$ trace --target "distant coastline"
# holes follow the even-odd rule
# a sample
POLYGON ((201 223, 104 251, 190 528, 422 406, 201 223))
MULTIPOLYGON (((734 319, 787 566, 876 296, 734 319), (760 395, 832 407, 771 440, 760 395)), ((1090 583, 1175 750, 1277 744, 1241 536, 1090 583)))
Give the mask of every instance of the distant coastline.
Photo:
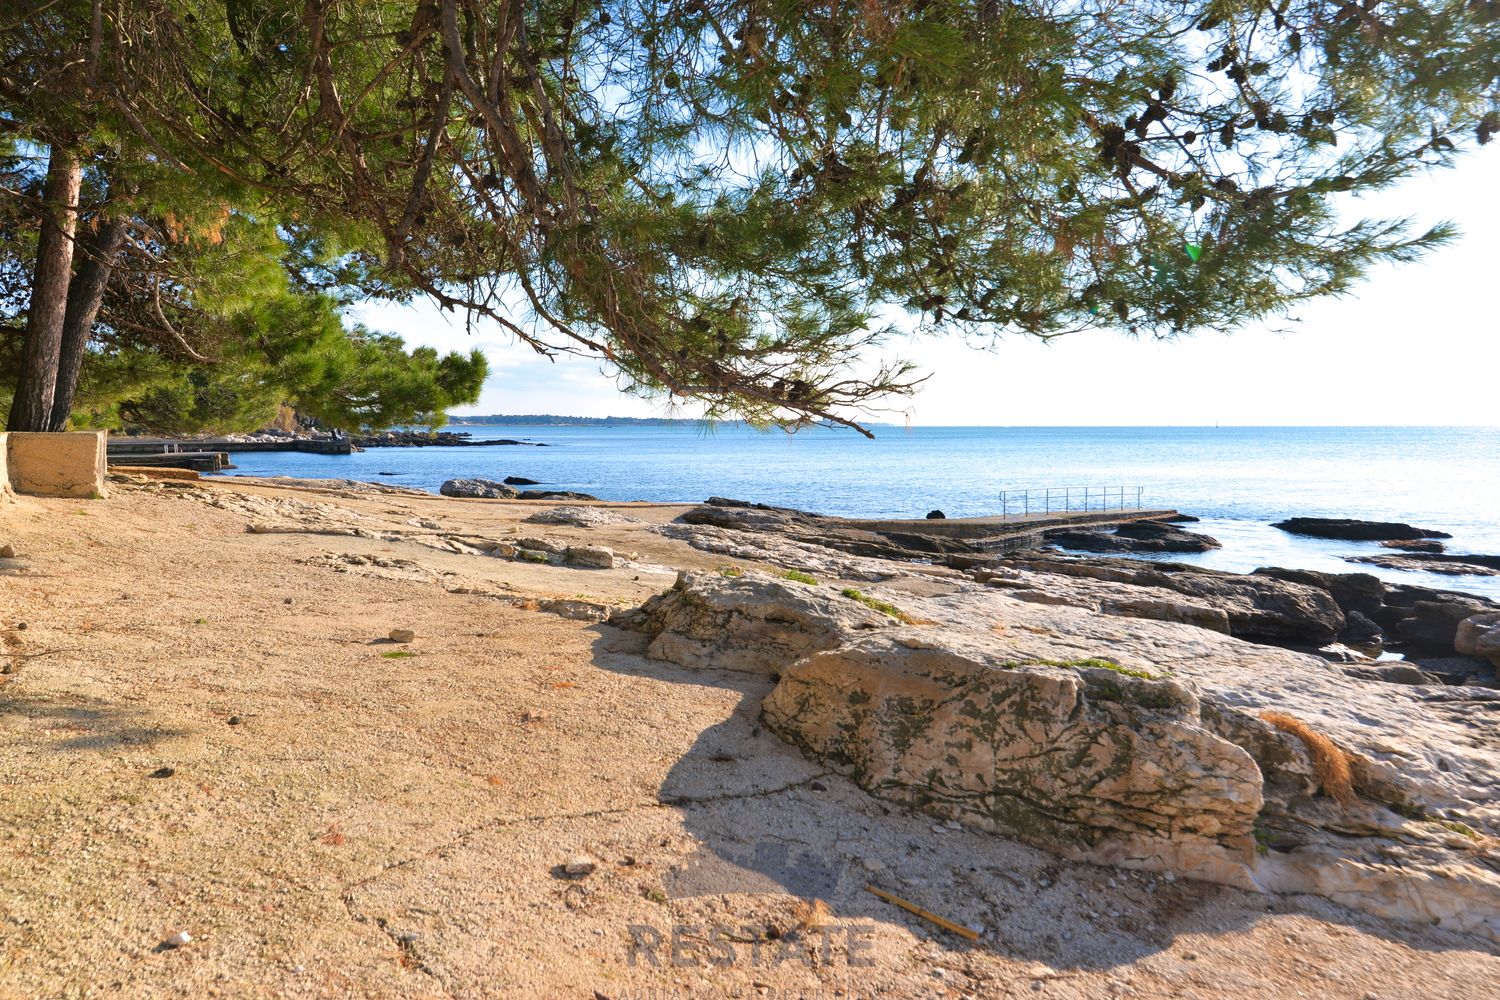
POLYGON ((704 423, 700 418, 646 418, 613 416, 601 417, 590 417, 543 414, 449 416, 448 426, 489 426, 493 425, 514 426, 524 425, 543 426, 653 426, 694 425, 704 423))
MULTIPOLYGON (((546 414, 494 414, 490 415, 449 415, 447 422, 448 426, 588 426, 596 427, 615 426, 649 427, 662 426, 701 426, 708 424, 724 427, 748 426, 743 421, 731 420, 708 421, 702 418, 632 417, 617 416, 593 417, 546 414)), ((868 426, 889 426, 878 422, 867 421, 868 426)))

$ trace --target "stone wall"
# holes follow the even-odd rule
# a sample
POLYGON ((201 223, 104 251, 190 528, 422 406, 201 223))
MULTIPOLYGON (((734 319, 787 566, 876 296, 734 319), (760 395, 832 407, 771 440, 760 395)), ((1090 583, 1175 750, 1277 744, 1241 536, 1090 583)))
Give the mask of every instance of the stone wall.
POLYGON ((7 482, 16 493, 39 496, 84 498, 103 495, 105 489, 106 461, 106 432, 101 431, 55 433, 39 432, 11 432, 6 435, 6 461, 0 469, 8 468, 7 482))

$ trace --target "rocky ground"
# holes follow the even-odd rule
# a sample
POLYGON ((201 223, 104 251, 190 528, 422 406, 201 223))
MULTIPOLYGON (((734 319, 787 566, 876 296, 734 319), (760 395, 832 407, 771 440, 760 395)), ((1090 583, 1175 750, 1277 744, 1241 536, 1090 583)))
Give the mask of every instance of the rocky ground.
POLYGON ((1297 642, 1348 635, 1356 612, 1388 642, 1419 635, 1477 670, 1497 648, 1489 614, 1426 595, 1360 593, 1358 582, 1220 579, 1109 579, 1115 560, 994 560, 963 568, 880 559, 890 540, 841 535, 830 549, 808 521, 791 537, 665 506, 448 499, 355 483, 128 481, 99 501, 15 499, 0 509, 0 704, 0 996, 657 997, 1481 997, 1500 979, 1495 939, 1496 742, 1491 688, 1365 680, 1322 658, 1234 638, 1234 633, 1298 631, 1297 642), (1275 709, 1306 722, 1344 753, 1353 799, 1338 802, 1308 743, 1260 717, 1275 709), (872 884, 977 936, 955 933, 870 893, 872 884))

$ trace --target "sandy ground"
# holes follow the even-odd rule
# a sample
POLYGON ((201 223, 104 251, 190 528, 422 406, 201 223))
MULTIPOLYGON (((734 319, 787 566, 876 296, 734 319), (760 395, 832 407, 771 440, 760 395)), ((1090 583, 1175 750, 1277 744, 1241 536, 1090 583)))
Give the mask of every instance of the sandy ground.
MULTIPOLYGON (((586 529, 521 526, 519 519, 550 504, 359 496, 227 482, 205 487, 115 488, 105 500, 19 500, 0 506, 0 543, 13 542, 18 556, 0 566, 0 766, 0 997, 887 997, 1480 998, 1500 995, 1500 959, 1481 941, 1355 915, 1321 899, 1271 897, 1070 863, 1006 840, 958 831, 877 803, 756 726, 765 679, 649 662, 632 633, 523 608, 528 595, 629 606, 672 583, 672 567, 714 568, 726 562, 627 524, 586 529), (492 538, 523 533, 604 543, 637 559, 614 570, 569 569, 438 551, 422 543, 423 522, 492 538), (330 506, 323 514, 412 532, 401 542, 325 534, 247 534, 243 495, 330 506), (984 928, 974 943, 878 900, 865 886, 876 884, 955 921, 984 928), (597 861, 592 874, 569 878, 561 867, 577 854, 597 861), (382 639, 394 627, 417 632, 406 647, 382 639), (160 943, 182 930, 193 939, 178 949, 160 943)), ((609 505, 645 523, 670 519, 680 507, 609 505)))

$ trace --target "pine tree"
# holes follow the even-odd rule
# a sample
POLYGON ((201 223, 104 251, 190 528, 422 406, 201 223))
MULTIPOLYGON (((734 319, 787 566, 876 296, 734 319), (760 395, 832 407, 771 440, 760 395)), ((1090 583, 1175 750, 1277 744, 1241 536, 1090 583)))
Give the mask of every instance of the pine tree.
MULTIPOLYGON (((1096 325, 1156 337, 1235 326, 1353 286, 1376 262, 1412 259, 1453 235, 1447 225, 1414 234, 1399 220, 1338 221, 1346 199, 1446 163, 1499 130, 1497 5, 1456 0, 1055 3, 936 0, 858 6, 755 0, 420 0, 239 0, 222 3, 134 0, 111 4, 31 1, 0 46, 0 104, 28 142, 60 158, 106 155, 121 175, 177 173, 198 193, 213 190, 340 254, 327 280, 388 297, 426 294, 444 306, 495 322, 538 350, 589 353, 616 367, 637 391, 699 398, 711 414, 793 424, 813 418, 855 424, 861 407, 916 384, 909 364, 852 369, 887 332, 880 319, 898 307, 924 330, 1051 337, 1096 325)), ((56 296, 34 282, 26 356, 45 357, 54 341, 56 296)), ((34 205, 58 232, 68 224, 65 200, 41 192, 34 205)))

